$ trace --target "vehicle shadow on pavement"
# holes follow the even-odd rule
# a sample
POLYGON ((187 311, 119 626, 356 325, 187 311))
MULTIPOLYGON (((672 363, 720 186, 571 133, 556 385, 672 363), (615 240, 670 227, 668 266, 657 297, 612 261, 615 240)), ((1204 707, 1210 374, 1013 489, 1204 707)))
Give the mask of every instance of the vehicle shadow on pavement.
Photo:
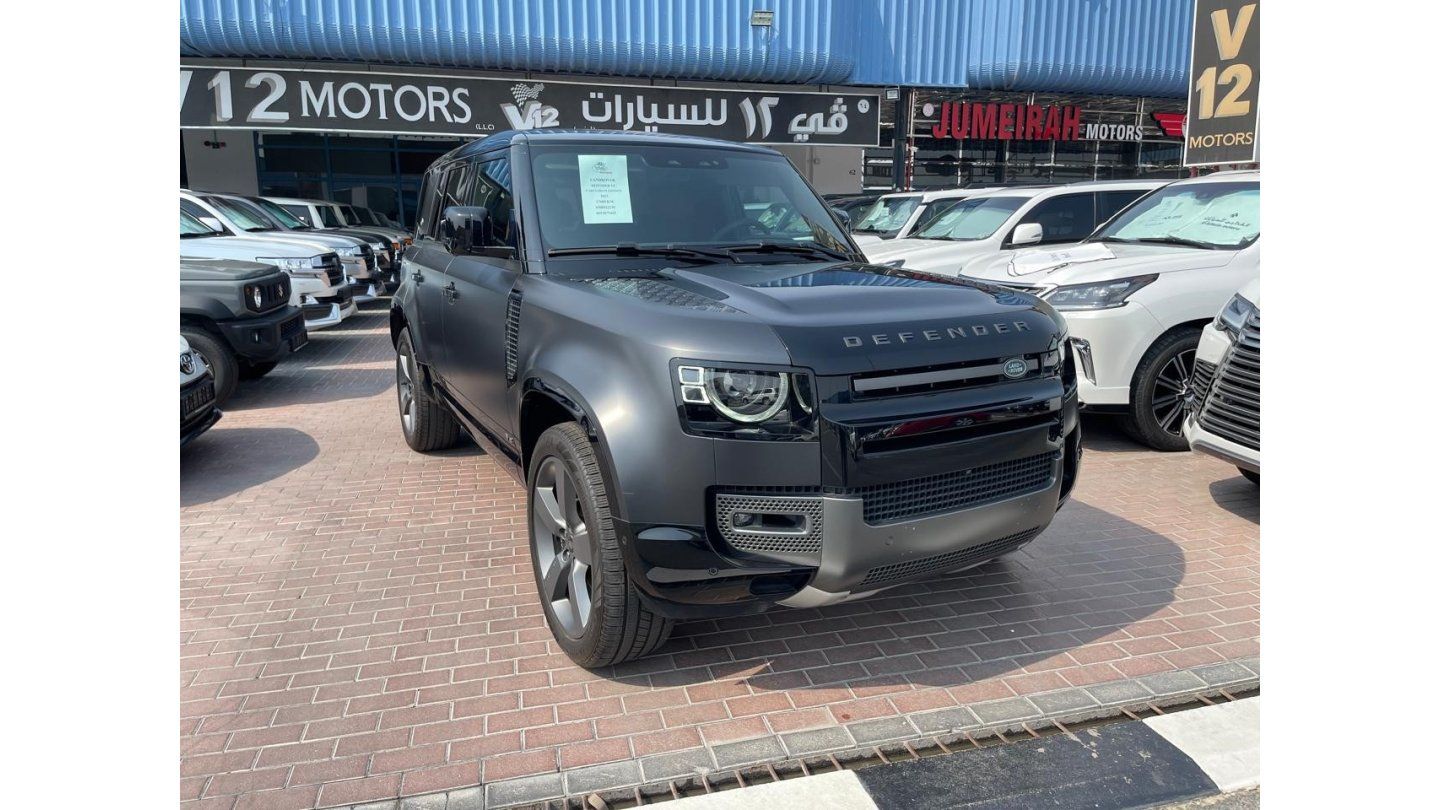
POLYGON ((248 488, 271 481, 305 465, 318 456, 320 446, 309 434, 290 428, 243 428, 216 429, 202 436, 181 451, 181 506, 190 506, 212 502, 248 488))
MULTIPOLYGON (((372 397, 394 387, 396 374, 388 364, 383 368, 356 368, 352 364, 327 368, 296 369, 299 379, 278 369, 260 380, 241 381, 235 393, 222 410, 235 412, 300 405, 324 404, 344 400, 372 397)), ((393 416, 388 410, 376 418, 393 416)))
MULTIPOLYGON (((923 687, 955 688, 994 678, 1017 676, 1050 682, 1053 688, 1124 677, 1105 662, 1129 657, 1125 644, 1173 651, 1173 645, 1128 632, 1170 605, 1188 566, 1183 550, 1167 536, 1073 499, 1038 539, 1012 555, 968 571, 897 588, 868 599, 816 609, 775 610, 756 616, 682 623, 656 657, 599 671, 608 678, 675 687, 726 679, 761 690, 848 689, 859 699, 923 687)), ((1175 631, 1163 622, 1156 622, 1158 633, 1175 631)))
POLYGON ((1258 526, 1260 522, 1259 486, 1252 483, 1237 472, 1233 477, 1212 482, 1209 486, 1209 491, 1216 504, 1232 514, 1245 519, 1258 526))

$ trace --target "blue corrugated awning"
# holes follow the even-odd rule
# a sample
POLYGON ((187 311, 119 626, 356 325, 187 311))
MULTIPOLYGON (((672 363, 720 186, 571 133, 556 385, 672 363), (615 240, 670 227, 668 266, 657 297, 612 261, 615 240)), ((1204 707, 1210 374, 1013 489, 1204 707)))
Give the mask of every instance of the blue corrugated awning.
POLYGON ((675 79, 821 84, 891 85, 1101 94, 1184 96, 1191 24, 1191 0, 719 0, 668 3, 639 0, 181 0, 181 53, 188 56, 304 59, 675 79), (751 25, 752 10, 773 10, 773 25, 751 25))

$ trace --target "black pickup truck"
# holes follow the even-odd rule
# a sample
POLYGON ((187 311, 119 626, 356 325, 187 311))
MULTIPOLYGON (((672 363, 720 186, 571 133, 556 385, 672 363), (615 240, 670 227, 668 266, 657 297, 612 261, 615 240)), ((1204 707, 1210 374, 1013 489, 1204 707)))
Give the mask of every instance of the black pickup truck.
POLYGON ((646 655, 662 644, 675 620, 831 604, 985 563, 1029 543, 1047 527, 1077 480, 1080 455, 1076 376, 1064 319, 1033 295, 993 285, 867 264, 842 224, 783 156, 768 148, 657 134, 536 130, 492 135, 442 156, 425 175, 417 239, 406 253, 391 313, 402 432, 412 448, 425 452, 451 446, 463 431, 528 488, 530 549, 541 605, 559 646, 582 666, 600 666, 646 655), (779 220, 762 216, 778 205, 790 213, 779 220))
POLYGON ((239 379, 259 377, 271 370, 283 358, 306 344, 308 337, 300 308, 289 304, 291 293, 289 275, 271 265, 237 260, 182 258, 180 264, 180 333, 213 370, 217 406, 224 403, 233 392, 239 379))

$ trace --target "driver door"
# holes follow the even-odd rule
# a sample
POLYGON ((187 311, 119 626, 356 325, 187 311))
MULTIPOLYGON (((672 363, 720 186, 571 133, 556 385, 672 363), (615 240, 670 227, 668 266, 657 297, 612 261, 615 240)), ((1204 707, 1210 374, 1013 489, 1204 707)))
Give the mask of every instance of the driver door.
POLYGON ((512 193, 508 156, 477 161, 471 168, 472 176, 457 204, 486 208, 489 217, 474 237, 476 253, 452 256, 448 267, 444 321, 449 381, 470 412, 482 420, 488 431, 508 441, 512 440, 514 429, 508 400, 511 381, 507 375, 506 344, 509 296, 524 269, 519 257, 520 227, 512 193))

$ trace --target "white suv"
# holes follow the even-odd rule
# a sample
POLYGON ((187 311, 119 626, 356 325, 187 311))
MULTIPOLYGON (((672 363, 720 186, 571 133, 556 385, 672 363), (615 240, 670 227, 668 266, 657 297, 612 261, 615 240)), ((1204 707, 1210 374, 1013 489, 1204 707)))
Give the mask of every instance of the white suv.
POLYGON ((987 191, 954 204, 934 219, 916 229, 911 237, 861 246, 869 260, 877 264, 954 276, 975 262, 984 262, 1022 247, 1078 241, 1143 194, 1164 185, 1168 180, 1088 181, 1062 186, 1026 186, 987 191))
POLYGON ((1087 410, 1119 412, 1130 436, 1156 449, 1174 451, 1189 449, 1182 431, 1185 416, 1196 404, 1191 379, 1202 329, 1234 292, 1259 275, 1259 172, 1222 172, 1172 183, 1138 200, 1080 244, 1019 252, 967 267, 964 276, 1031 291, 1065 314, 1080 367, 1079 396, 1087 410))
POLYGON ((1242 475, 1258 485, 1260 475, 1260 285, 1257 277, 1236 293, 1211 323, 1203 329, 1196 353, 1193 383, 1197 405, 1188 414, 1184 424, 1184 434, 1192 450, 1209 454, 1235 465, 1242 475))
POLYGON ((888 240, 908 238, 916 229, 924 226, 948 209, 952 201, 964 199, 994 189, 994 187, 953 189, 918 192, 903 192, 883 195, 874 203, 858 212, 851 230, 853 242, 862 246, 888 240))

